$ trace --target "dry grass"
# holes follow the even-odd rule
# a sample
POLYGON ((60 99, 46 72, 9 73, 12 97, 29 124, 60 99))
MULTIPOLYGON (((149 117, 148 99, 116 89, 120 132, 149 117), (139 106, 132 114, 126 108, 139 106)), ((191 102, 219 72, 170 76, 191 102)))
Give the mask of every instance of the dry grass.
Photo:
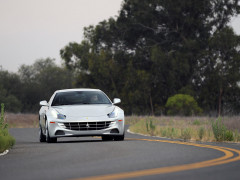
POLYGON ((223 121, 227 128, 231 130, 237 130, 235 129, 239 130, 240 133, 240 116, 235 116, 233 117, 223 117, 223 121))
POLYGON ((38 115, 36 114, 24 114, 18 113, 20 114, 9 113, 5 113, 5 122, 8 123, 9 127, 12 128, 33 128, 38 127, 38 115))
MULTIPOLYGON (((134 132, 148 135, 164 137, 173 138, 179 138, 187 140, 208 141, 215 141, 214 134, 212 128, 212 123, 218 118, 200 117, 180 117, 178 116, 174 117, 160 116, 162 117, 144 116, 130 116, 126 118, 126 123, 130 125, 130 130, 134 132)), ((233 131, 234 139, 235 142, 240 141, 240 117, 224 117, 222 119, 223 123, 229 130, 233 131)))
MULTIPOLYGON (((206 117, 182 117, 178 116, 174 117, 162 116, 157 117, 153 116, 128 116, 124 119, 126 119, 126 124, 130 124, 130 130, 134 132, 149 135, 154 135, 163 137, 176 138, 188 138, 192 140, 215 141, 214 135, 212 129, 212 122, 216 120, 216 118, 206 117), (150 122, 154 125, 150 128, 150 122), (200 136, 203 132, 202 137, 200 136)), ((34 128, 38 127, 38 114, 23 114, 5 113, 5 121, 9 126, 11 128, 34 128)), ((233 131, 235 136, 234 141, 240 141, 240 116, 233 117, 223 117, 222 119, 224 124, 229 130, 233 131)))

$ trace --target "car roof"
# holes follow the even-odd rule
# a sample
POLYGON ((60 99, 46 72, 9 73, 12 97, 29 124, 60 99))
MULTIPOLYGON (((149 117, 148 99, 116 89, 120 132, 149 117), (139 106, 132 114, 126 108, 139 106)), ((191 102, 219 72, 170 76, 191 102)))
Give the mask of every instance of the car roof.
POLYGON ((55 93, 61 92, 65 92, 76 91, 102 91, 100 89, 96 89, 84 88, 74 88, 72 89, 64 89, 55 91, 55 93))

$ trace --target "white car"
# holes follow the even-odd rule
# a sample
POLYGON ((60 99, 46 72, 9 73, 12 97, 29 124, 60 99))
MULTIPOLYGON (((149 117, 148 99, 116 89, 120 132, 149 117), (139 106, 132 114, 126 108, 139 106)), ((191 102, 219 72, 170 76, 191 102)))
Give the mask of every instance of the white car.
POLYGON ((47 143, 57 142, 57 138, 64 137, 92 136, 101 136, 103 141, 111 140, 115 140, 120 141, 124 140, 124 122, 125 124, 124 116, 124 112, 122 109, 115 105, 121 102, 121 100, 115 97, 112 104, 111 100, 107 96, 107 95, 100 90, 96 89, 66 89, 55 91, 48 103, 46 100, 40 102, 41 108, 39 112, 39 136, 40 142, 49 142, 47 143))

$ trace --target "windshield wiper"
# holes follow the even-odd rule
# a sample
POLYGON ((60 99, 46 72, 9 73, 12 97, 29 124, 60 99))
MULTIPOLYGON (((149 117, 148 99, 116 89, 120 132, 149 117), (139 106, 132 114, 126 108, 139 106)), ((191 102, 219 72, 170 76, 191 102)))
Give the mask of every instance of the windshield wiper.
POLYGON ((70 104, 55 104, 53 105, 51 106, 59 106, 68 105, 70 104))

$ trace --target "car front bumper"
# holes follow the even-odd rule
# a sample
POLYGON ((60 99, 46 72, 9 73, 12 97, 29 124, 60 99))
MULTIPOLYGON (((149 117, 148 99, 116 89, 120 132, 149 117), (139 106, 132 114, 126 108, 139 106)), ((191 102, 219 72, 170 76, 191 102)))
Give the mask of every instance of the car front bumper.
POLYGON ((74 120, 59 120, 53 119, 49 121, 48 122, 48 128, 50 137, 68 137, 89 136, 95 136, 112 135, 116 136, 119 135, 123 135, 124 133, 124 118, 108 119, 95 120, 95 118, 91 118, 86 121, 86 118, 84 121, 80 120, 72 121, 74 120))

